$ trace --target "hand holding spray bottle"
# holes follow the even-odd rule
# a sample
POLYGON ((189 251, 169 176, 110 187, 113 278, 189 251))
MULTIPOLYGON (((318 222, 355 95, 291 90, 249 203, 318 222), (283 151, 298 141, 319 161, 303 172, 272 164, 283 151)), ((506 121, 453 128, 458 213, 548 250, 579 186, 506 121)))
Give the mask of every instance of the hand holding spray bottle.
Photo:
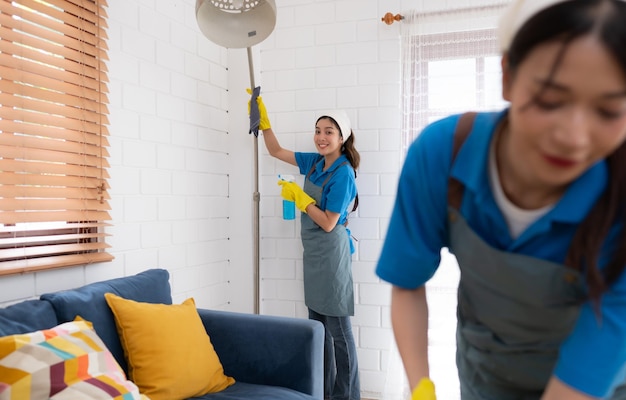
MULTIPOLYGON (((283 199, 283 220, 291 220, 295 219, 295 202, 283 199)), ((294 182, 296 178, 292 175, 287 175, 279 174, 278 176, 280 180, 283 180, 289 182, 294 182)))

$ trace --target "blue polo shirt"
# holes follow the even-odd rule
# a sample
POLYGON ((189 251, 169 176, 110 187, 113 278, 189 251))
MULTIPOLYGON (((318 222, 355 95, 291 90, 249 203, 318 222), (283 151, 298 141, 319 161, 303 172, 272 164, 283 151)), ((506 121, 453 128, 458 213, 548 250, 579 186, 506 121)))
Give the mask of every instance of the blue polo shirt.
MULTIPOLYGON (((583 220, 607 185, 608 171, 605 162, 597 163, 571 184, 567 191, 553 209, 531 225, 517 238, 512 238, 505 221, 496 203, 489 184, 488 163, 489 146, 497 124, 506 115, 505 111, 477 114, 473 128, 451 166, 451 157, 453 138, 459 115, 451 116, 430 124, 410 146, 401 174, 395 203, 383 248, 376 269, 377 276, 394 285, 409 289, 420 287, 432 277, 439 265, 441 248, 448 246, 447 212, 448 176, 456 177, 465 187, 460 211, 470 226, 485 242, 498 249, 527 255, 558 263, 563 263, 578 224, 583 220)), ((599 397, 606 396, 616 384, 623 382, 626 372, 626 273, 602 297, 602 321, 600 325, 590 303, 584 304, 577 324, 569 338, 562 345, 555 372, 556 376, 567 384, 583 392, 599 397)), ((606 243, 616 240, 616 226, 606 243)), ((601 263, 607 258, 606 248, 600 256, 601 263)))
POLYGON ((356 197, 357 191, 355 173, 346 156, 342 155, 335 161, 331 167, 324 171, 324 158, 317 153, 308 153, 296 152, 295 157, 301 173, 306 176, 315 164, 314 170, 309 178, 312 183, 320 187, 331 173, 332 174, 330 178, 324 186, 322 193, 322 198, 318 207, 323 210, 328 210, 340 214, 338 224, 345 224, 349 213, 348 207, 356 197))

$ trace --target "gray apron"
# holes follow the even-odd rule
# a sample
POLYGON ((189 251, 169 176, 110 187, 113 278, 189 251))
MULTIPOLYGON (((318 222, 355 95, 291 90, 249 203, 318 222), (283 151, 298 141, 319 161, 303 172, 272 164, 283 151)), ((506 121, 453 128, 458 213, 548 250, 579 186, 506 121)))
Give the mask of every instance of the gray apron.
POLYGON ((550 377, 557 359, 559 347, 572 330, 579 315, 580 305, 585 296, 581 277, 578 272, 562 265, 523 255, 509 253, 491 248, 474 233, 455 209, 449 208, 450 248, 457 258, 461 273, 458 293, 457 360, 463 400, 513 400, 540 399, 550 377))
MULTIPOLYGON (((561 344, 571 332, 579 316, 581 303, 587 298, 581 273, 563 265, 533 257, 498 250, 485 243, 469 226, 459 213, 464 187, 459 181, 451 177, 448 186, 448 225, 450 237, 450 251, 456 256, 461 273, 458 291, 457 320, 457 363, 462 400, 536 400, 540 398, 552 374, 561 344)), ((461 117, 455 133, 452 160, 471 129, 474 116, 470 113, 461 117)), ((626 392, 623 385, 615 389, 612 400, 626 400, 626 392)))
MULTIPOLYGON (((354 305, 353 284, 351 266, 352 266, 349 239, 345 226, 339 224, 330 232, 326 232, 317 225, 306 213, 301 213, 301 235, 303 247, 303 271, 305 302, 306 306, 316 312, 323 315, 341 317, 354 315, 354 305)), ((313 168, 306 177, 303 189, 308 195, 315 199, 317 204, 321 205, 323 187, 330 178, 331 173, 320 187, 312 183, 309 178, 313 168)))

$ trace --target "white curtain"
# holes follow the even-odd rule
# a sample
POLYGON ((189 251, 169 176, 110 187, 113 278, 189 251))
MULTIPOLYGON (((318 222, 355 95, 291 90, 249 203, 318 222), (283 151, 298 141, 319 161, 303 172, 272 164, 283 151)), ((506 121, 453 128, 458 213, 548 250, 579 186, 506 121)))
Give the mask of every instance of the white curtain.
MULTIPOLYGON (((427 124, 448 115, 462 112, 501 109, 507 105, 501 98, 501 83, 500 56, 497 43, 496 30, 498 19, 508 1, 502 0, 485 0, 474 7, 461 9, 444 5, 451 2, 442 2, 441 9, 429 11, 414 10, 402 13, 405 18, 401 21, 402 105, 403 112, 402 135, 404 152, 427 124)), ((455 339, 456 321, 456 292, 459 276, 458 266, 454 257, 444 249, 442 253, 442 261, 436 274, 426 285, 429 308, 429 362, 431 377, 435 383, 438 399, 460 400, 458 378, 455 361, 456 343, 455 339)), ((400 357, 395 342, 390 344, 384 400, 410 400, 410 392, 400 357)))
POLYGON ((471 110, 477 111, 500 108, 505 105, 501 97, 500 58, 496 37, 496 25, 506 3, 501 1, 499 3, 462 9, 452 8, 429 12, 409 11, 401 22, 402 49, 401 53, 402 79, 403 135, 405 146, 408 146, 427 124, 450 114, 471 110))

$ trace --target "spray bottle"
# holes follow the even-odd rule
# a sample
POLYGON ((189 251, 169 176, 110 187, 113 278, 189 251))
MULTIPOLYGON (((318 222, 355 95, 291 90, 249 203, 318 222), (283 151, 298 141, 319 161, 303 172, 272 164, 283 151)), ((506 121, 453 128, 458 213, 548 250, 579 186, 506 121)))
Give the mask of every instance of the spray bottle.
MULTIPOLYGON (((283 199, 283 220, 291 220, 295 219, 295 202, 283 199)), ((279 179, 289 182, 294 182, 296 178, 292 175, 286 175, 278 174, 279 179)))

